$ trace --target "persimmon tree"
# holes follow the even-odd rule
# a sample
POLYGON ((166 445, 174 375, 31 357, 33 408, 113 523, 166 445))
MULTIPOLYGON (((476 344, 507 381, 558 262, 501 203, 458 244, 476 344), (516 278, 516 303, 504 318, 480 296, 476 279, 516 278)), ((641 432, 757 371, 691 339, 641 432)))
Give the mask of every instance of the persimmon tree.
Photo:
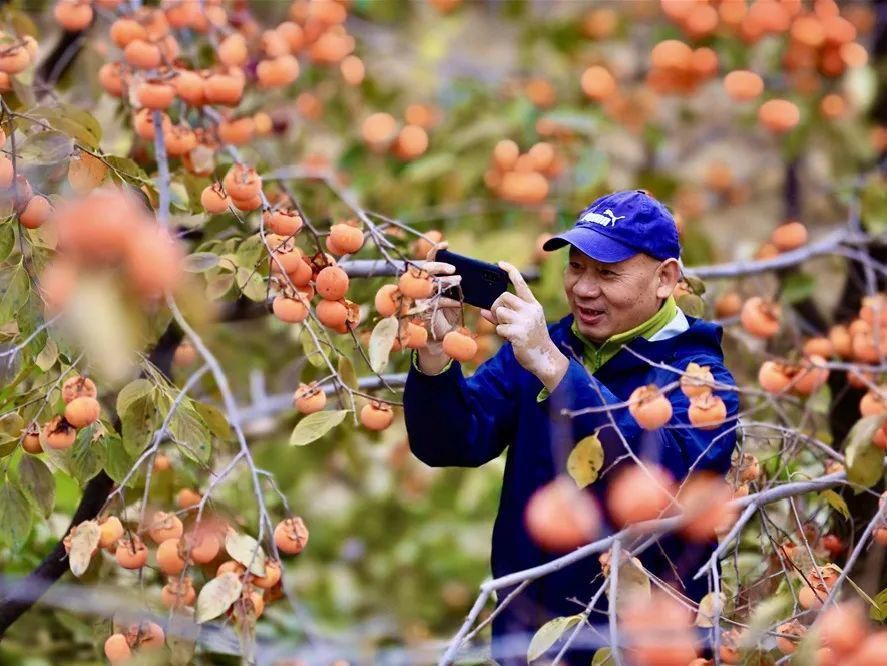
MULTIPOLYGON (((422 262, 442 239, 469 253, 526 259, 540 300, 558 312, 561 266, 532 250, 594 195, 624 186, 641 187, 673 206, 685 248, 685 276, 676 296, 686 314, 719 319, 739 388, 718 384, 706 367, 672 368, 672 383, 646 386, 604 411, 627 409, 643 428, 717 426, 727 418, 721 392, 739 390, 742 400, 735 465, 725 479, 695 473, 679 484, 632 452, 608 461, 593 435, 575 444, 563 473, 527 506, 527 526, 552 560, 526 571, 483 582, 473 605, 460 571, 445 571, 441 596, 449 614, 435 631, 456 633, 446 648, 428 648, 420 658, 450 663, 492 622, 491 596, 508 588, 499 610, 531 582, 581 557, 601 557, 603 576, 592 599, 577 599, 577 613, 540 626, 524 658, 560 658, 575 644, 599 646, 596 663, 771 663, 794 652, 797 663, 876 664, 887 636, 874 626, 887 616, 887 581, 880 571, 887 521, 882 504, 887 407, 884 391, 884 176, 883 96, 868 59, 883 56, 884 23, 867 3, 720 0, 577 6, 541 21, 520 4, 493 18, 471 3, 438 1, 394 10, 331 0, 297 0, 290 5, 242 2, 59 0, 41 13, 3 5, 0 41, 0 180, 4 383, 0 408, 0 559, 21 576, 2 581, 0 636, 37 602, 66 605, 50 588, 62 577, 133 594, 85 608, 102 622, 91 643, 113 664, 138 658, 181 664, 227 650, 253 662, 267 645, 266 607, 294 645, 276 656, 321 660, 358 658, 353 632, 332 633, 316 621, 296 585, 313 544, 359 561, 364 551, 344 530, 311 521, 311 494, 291 489, 292 469, 323 470, 372 497, 409 464, 396 489, 410 500, 454 490, 406 461, 406 443, 398 436, 400 393, 412 350, 426 346, 438 298, 456 281, 429 276, 422 262), (371 74, 381 50, 355 38, 392 11, 413 14, 424 30, 457 30, 464 20, 518 25, 526 52, 550 50, 557 77, 531 67, 498 89, 444 80, 463 96, 440 104, 410 97, 410 84, 371 74), (721 538, 716 554, 696 575, 709 581, 710 593, 698 604, 645 571, 636 557, 674 530, 691 540, 721 538), (752 207, 768 237, 755 248, 711 250, 723 226, 712 221, 779 189, 780 212, 752 207), (601 535, 599 509, 582 490, 627 458, 638 464, 609 480, 607 508, 619 531, 601 535), (468 244, 462 225, 477 211, 490 245, 468 244), (669 395, 678 390, 691 399, 688 423, 674 423, 669 395), (847 284, 828 317, 818 296, 842 275, 847 284), (728 154, 743 142, 760 174, 728 154), (390 443, 385 462, 367 452, 381 439, 390 443), (295 421, 287 441, 280 439, 284 417, 295 421), (763 167, 780 165, 776 189, 763 167), (704 153, 720 141, 728 152, 704 153), (281 390, 268 395, 266 376, 281 390)), ((461 323, 441 339, 447 354, 471 367, 499 345, 491 327, 466 305, 461 323)), ((430 568, 436 541, 426 534, 404 561, 430 568)), ((388 592, 393 569, 374 560, 370 568, 388 592)), ((430 634, 426 624, 396 642, 423 645, 430 634)), ((495 480, 487 474, 477 494, 495 498, 495 480)), ((383 525, 375 544, 394 548, 383 525)), ((314 485, 317 503, 333 500, 314 485)))

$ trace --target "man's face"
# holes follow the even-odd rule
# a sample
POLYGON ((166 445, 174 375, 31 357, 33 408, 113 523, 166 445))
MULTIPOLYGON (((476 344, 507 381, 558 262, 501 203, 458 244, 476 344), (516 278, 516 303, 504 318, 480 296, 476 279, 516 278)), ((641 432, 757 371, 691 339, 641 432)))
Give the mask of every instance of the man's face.
MULTIPOLYGON (((629 330, 650 318, 659 309, 662 298, 667 298, 674 286, 666 276, 664 285, 659 273, 674 260, 663 262, 642 253, 618 263, 603 263, 590 258, 571 246, 568 266, 565 272, 564 283, 567 300, 580 332, 594 343, 601 343, 615 334, 629 330)), ((678 270, 675 263, 666 272, 678 270)))

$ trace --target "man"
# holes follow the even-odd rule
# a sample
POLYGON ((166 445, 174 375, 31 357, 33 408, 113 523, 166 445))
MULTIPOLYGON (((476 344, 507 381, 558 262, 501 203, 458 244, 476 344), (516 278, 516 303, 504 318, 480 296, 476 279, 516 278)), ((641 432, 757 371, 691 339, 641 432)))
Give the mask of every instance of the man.
MULTIPOLYGON (((639 190, 612 193, 595 201, 582 213, 574 227, 544 244, 546 252, 569 246, 569 262, 564 274, 564 289, 572 314, 548 327, 542 308, 516 269, 503 261, 516 293, 503 293, 484 315, 507 343, 469 378, 464 378, 458 363, 448 360, 437 341, 418 351, 407 380, 404 397, 405 416, 411 449, 419 459, 432 466, 481 466, 509 447, 492 546, 492 573, 496 577, 542 564, 557 556, 540 548, 527 533, 523 516, 532 493, 565 471, 567 455, 578 440, 597 431, 605 450, 604 474, 587 489, 601 504, 615 463, 628 464, 626 444, 641 458, 664 467, 678 481, 691 471, 711 470, 723 474, 730 466, 738 399, 734 391, 719 392, 727 407, 728 421, 713 430, 702 430, 689 426, 687 397, 679 390, 669 392, 674 414, 665 428, 643 432, 624 406, 569 418, 561 412, 623 402, 640 385, 674 383, 680 376, 663 366, 684 370, 691 361, 709 367, 717 383, 733 385, 733 379, 723 364, 720 326, 684 315, 677 307, 672 293, 680 277, 680 246, 674 218, 662 204, 639 190)), ((525 650, 526 639, 514 650, 511 634, 529 636, 549 618, 580 613, 602 581, 598 558, 590 557, 533 582, 493 620, 493 655, 502 663, 525 650)), ((690 544, 670 535, 639 556, 645 567, 688 597, 698 599, 708 592, 706 580, 692 581, 692 575, 710 554, 713 544, 690 544)), ((444 307, 432 327, 436 337, 454 320, 444 307)), ((587 663, 594 650, 569 652, 571 663, 587 663)), ((432 262, 429 269, 438 275, 452 272, 452 266, 432 262)), ((590 621, 604 624, 607 618, 593 613, 590 621)), ((604 596, 596 608, 607 609, 604 596)))

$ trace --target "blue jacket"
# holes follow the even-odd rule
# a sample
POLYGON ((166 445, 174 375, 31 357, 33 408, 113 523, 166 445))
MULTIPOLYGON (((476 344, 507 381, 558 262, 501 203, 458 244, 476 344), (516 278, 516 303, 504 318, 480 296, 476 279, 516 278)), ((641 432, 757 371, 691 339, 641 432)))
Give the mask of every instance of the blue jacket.
MULTIPOLYGON (((582 344, 571 331, 571 315, 548 327, 553 342, 571 359, 566 375, 545 401, 536 401, 543 384, 517 362, 510 344, 505 344, 494 357, 484 363, 467 379, 456 361, 440 375, 428 376, 411 367, 404 392, 404 413, 412 453, 429 466, 477 467, 497 457, 508 447, 504 478, 492 541, 492 574, 497 577, 544 563, 557 556, 537 547, 524 528, 524 510, 532 493, 566 470, 566 460, 574 444, 597 429, 605 451, 604 471, 625 451, 605 411, 571 418, 561 415, 561 409, 574 409, 625 401, 636 387, 651 383, 662 386, 678 379, 676 373, 651 366, 624 348, 591 375, 582 364, 582 344)), ((691 468, 726 473, 731 463, 738 398, 734 391, 719 391, 728 409, 728 420, 717 429, 703 430, 689 426, 687 397, 677 389, 669 394, 674 414, 668 426, 655 432, 643 431, 624 407, 610 413, 628 443, 641 458, 665 466, 677 480, 685 478, 691 468)), ((493 621, 493 639, 515 631, 531 634, 549 618, 580 613, 602 579, 597 557, 592 556, 532 583, 493 621)), ((673 337, 655 342, 637 337, 627 346, 650 360, 683 369, 691 362, 709 366, 717 382, 734 385, 732 376, 724 365, 720 326, 688 316, 689 329, 673 337)), ((664 538, 639 557, 647 568, 691 598, 698 599, 708 592, 706 580, 691 582, 692 575, 710 554, 715 544, 693 545, 673 536, 664 538)), ((613 476, 611 469, 588 488, 602 506, 607 483, 613 476)), ((602 536, 614 531, 606 520, 602 536)), ((602 595, 600 608, 606 609, 606 600, 602 595)), ((592 654, 577 653, 577 660, 592 654)))

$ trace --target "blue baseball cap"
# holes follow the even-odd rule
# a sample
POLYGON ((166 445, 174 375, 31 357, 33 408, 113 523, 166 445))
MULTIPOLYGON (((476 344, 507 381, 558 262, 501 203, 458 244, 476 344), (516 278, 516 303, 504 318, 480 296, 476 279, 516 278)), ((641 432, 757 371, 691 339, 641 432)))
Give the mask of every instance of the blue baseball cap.
POLYGON ((589 205, 579 216, 573 228, 548 240, 543 246, 544 251, 552 251, 571 244, 590 258, 606 263, 613 263, 625 260, 639 253, 644 253, 660 260, 671 258, 679 259, 681 250, 676 223, 672 215, 665 206, 642 190, 628 190, 615 192, 599 198, 589 205))

